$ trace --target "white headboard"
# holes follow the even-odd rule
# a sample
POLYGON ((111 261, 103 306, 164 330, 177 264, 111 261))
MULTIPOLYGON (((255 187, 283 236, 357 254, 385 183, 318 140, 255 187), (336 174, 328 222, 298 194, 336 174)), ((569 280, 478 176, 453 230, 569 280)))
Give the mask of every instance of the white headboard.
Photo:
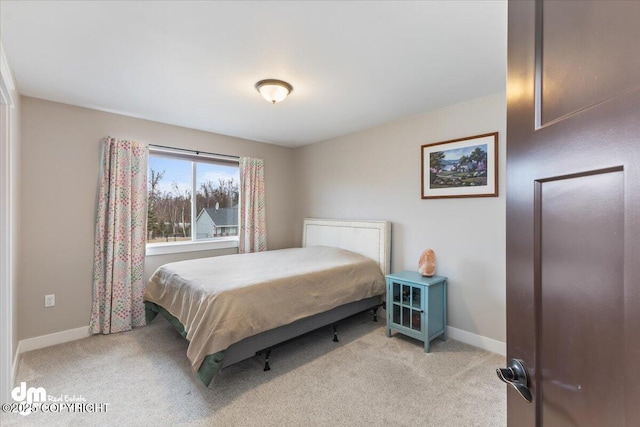
POLYGON ((359 221, 324 219, 315 219, 305 218, 304 222, 302 246, 330 246, 337 247, 361 254, 378 262, 384 275, 390 273, 391 222, 387 221, 359 221))

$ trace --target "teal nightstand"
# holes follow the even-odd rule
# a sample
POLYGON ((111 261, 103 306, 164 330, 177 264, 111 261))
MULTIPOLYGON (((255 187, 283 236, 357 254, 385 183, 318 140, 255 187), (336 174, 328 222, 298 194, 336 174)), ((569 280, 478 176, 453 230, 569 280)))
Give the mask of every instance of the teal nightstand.
POLYGON ((424 342, 424 351, 429 352, 430 341, 438 336, 446 342, 447 310, 447 277, 439 276, 425 277, 415 271, 403 271, 385 276, 387 289, 386 295, 387 325, 386 333, 389 338, 392 330, 424 342))

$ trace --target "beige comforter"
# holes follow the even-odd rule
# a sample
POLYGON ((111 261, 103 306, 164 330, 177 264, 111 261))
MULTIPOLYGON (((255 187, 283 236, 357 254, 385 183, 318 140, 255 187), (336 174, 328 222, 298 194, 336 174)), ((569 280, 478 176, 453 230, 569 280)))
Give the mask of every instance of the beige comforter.
POLYGON ((385 290, 384 278, 378 264, 373 260, 343 249, 317 246, 313 247, 277 250, 257 253, 206 258, 166 264, 158 269, 151 278, 146 290, 145 299, 161 306, 178 319, 185 328, 189 342, 187 353, 194 372, 198 370, 204 358, 208 355, 220 351, 245 338, 348 303, 383 294, 385 290))

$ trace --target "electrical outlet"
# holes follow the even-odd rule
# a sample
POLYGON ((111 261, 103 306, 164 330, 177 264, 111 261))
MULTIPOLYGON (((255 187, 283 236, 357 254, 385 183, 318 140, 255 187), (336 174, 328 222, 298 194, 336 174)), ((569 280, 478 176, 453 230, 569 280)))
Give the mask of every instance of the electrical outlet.
POLYGON ((45 307, 51 307, 55 306, 55 294, 51 294, 49 295, 45 295, 45 307))

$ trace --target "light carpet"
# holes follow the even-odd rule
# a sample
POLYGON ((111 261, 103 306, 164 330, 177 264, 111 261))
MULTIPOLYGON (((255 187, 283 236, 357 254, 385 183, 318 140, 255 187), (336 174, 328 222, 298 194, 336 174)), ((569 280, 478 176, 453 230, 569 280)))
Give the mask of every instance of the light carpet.
POLYGON ((107 404, 107 413, 33 413, 26 416, 2 413, 1 426, 35 425, 112 426, 479 426, 506 426, 506 386, 497 379, 494 368, 506 365, 504 357, 451 340, 445 342, 435 339, 428 354, 423 352, 422 343, 398 334, 386 338, 383 317, 375 324, 369 311, 342 321, 338 327, 340 342, 333 343, 331 327, 323 328, 274 349, 270 356, 271 371, 263 372, 263 358, 256 356, 223 370, 208 389, 192 373, 186 355, 186 342, 161 315, 149 325, 129 332, 89 338, 26 353, 21 356, 17 380, 26 382, 28 387, 43 387, 50 397, 84 398, 86 403, 107 404))

